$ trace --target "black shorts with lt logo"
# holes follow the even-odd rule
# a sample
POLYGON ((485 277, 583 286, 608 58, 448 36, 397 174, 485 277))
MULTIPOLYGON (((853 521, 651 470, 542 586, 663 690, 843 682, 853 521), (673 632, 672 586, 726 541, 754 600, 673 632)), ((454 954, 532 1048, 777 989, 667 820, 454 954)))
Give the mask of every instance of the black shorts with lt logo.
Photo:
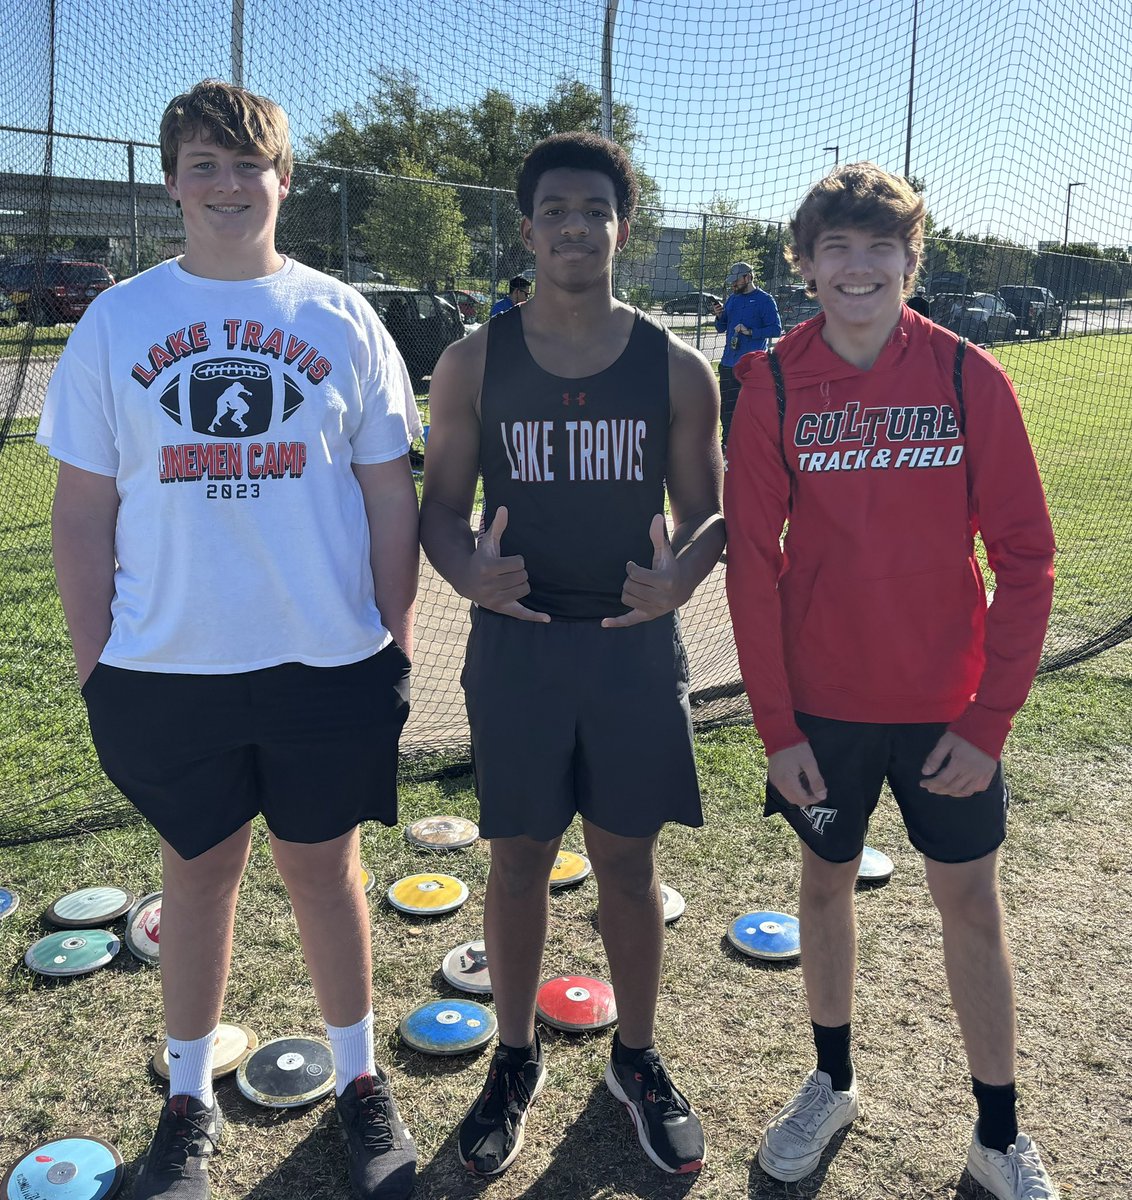
POLYGON ((869 820, 877 805, 883 784, 887 781, 898 804, 912 845, 929 859, 947 864, 974 861, 996 849, 1004 841, 1009 794, 1000 762, 988 789, 968 797, 939 796, 921 787, 923 763, 948 726, 941 723, 885 724, 846 722, 796 712, 796 722, 809 741, 829 793, 824 801, 804 809, 789 803, 773 785, 767 784, 764 815, 782 814, 814 854, 831 863, 851 862, 863 850, 869 820))

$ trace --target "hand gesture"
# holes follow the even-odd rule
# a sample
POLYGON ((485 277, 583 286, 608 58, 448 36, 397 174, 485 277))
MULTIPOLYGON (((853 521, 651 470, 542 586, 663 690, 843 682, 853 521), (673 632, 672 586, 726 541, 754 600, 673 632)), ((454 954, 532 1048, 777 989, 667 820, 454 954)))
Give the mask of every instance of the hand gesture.
POLYGON ((933 794, 958 797, 966 797, 985 790, 990 784, 996 772, 998 761, 985 753, 955 733, 949 731, 944 733, 925 761, 922 770, 924 777, 920 786, 933 794))
POLYGON ((606 618, 602 622, 602 628, 623 628, 654 619, 677 608, 682 601, 678 593, 679 571, 676 559, 668 540, 666 523, 662 514, 656 514, 651 523, 649 532, 654 551, 651 570, 639 566, 630 560, 626 565, 627 575, 621 596, 622 603, 629 607, 631 611, 619 617, 606 618))
POLYGON ((741 324, 736 324, 735 328, 736 332, 742 335, 749 335, 751 332, 750 328, 745 325, 740 323, 741 324))
POLYGON ((768 760, 768 780, 789 803, 804 808, 826 799, 828 793, 810 744, 806 741, 771 754, 768 760))
POLYGON ((491 526, 481 537, 469 561, 469 572, 465 594, 479 606, 523 620, 546 623, 552 620, 548 614, 530 609, 519 603, 520 598, 530 593, 530 586, 522 555, 500 556, 500 541, 508 522, 508 509, 501 505, 497 510, 491 526))

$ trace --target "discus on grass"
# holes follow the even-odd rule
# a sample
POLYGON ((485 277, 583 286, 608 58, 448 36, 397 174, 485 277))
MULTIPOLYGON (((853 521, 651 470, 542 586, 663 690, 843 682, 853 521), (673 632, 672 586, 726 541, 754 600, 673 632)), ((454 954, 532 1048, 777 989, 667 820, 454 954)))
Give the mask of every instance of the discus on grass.
POLYGON ((333 1091, 335 1079, 331 1047, 325 1040, 295 1036, 276 1038, 258 1047, 237 1067, 237 1085, 244 1096, 255 1103, 272 1108, 293 1108, 312 1103, 323 1098, 333 1091))
POLYGON ((479 837, 478 825, 474 822, 462 817, 450 815, 424 817, 405 828, 405 839, 417 847, 438 850, 452 850, 464 848, 473 844, 479 837))
POLYGON ((475 994, 486 994, 492 991, 485 943, 482 939, 462 943, 448 952, 442 963, 442 974, 450 985, 460 990, 475 994))
POLYGON ((399 1029, 402 1040, 413 1049, 426 1054, 441 1056, 453 1056, 479 1050, 495 1037, 497 1026, 495 1015, 479 1003, 461 998, 429 1001, 414 1009, 401 1020, 399 1029))
POLYGON ((19 895, 7 889, 0 887, 0 920, 15 912, 19 905, 19 895))
POLYGON ((585 855, 567 851, 561 851, 556 858, 550 874, 549 885, 552 890, 572 886, 580 883, 591 873, 591 863, 585 855))
POLYGON ((661 892, 663 911, 663 919, 666 924, 676 921, 685 911, 685 901, 681 893, 666 885, 661 885, 661 892))
MULTIPOLYGON (((245 1025, 221 1022, 213 1041, 213 1064, 211 1074, 213 1081, 234 1073, 239 1066, 258 1045, 258 1036, 245 1025)), ((155 1073, 163 1079, 170 1079, 170 1069, 167 1043, 163 1042, 152 1058, 151 1065, 155 1073)))
POLYGON ((118 1191, 124 1176, 124 1165, 120 1154, 112 1144, 100 1138, 86 1135, 72 1134, 54 1138, 36 1145, 10 1166, 0 1181, 0 1196, 5 1200, 108 1200, 118 1191))
POLYGON ((536 1014, 546 1024, 562 1031, 578 1033, 596 1031, 614 1024, 617 1019, 616 1001, 611 984, 599 978, 569 975, 555 977, 545 982, 538 990, 536 1000, 536 1014))
POLYGON ((160 956, 160 931, 162 892, 158 891, 144 896, 134 904, 127 916, 124 940, 127 947, 136 958, 149 965, 158 965, 160 956))
POLYGON ((894 866, 892 859, 882 852, 870 846, 866 846, 863 851, 857 875, 858 881, 864 884, 880 885, 888 881, 893 874, 894 866))
POLYGON ((458 908, 468 899, 468 888, 462 881, 449 875, 434 873, 420 873, 400 879, 389 887, 387 897, 392 906, 407 914, 423 916, 442 915, 458 908))
POLYGON ((368 895, 374 888, 376 881, 375 877, 365 865, 360 866, 361 876, 361 880, 364 893, 368 895))
POLYGON ((134 903, 135 898, 133 892, 112 885, 79 889, 61 896, 48 907, 44 918, 55 927, 79 929, 93 928, 109 923, 126 913, 134 903))
POLYGON ((737 917, 728 928, 727 937, 732 946, 745 955, 767 961, 785 961, 800 957, 799 921, 796 917, 773 911, 757 911, 737 917))
POLYGON ((31 970, 49 977, 66 977, 87 974, 107 965, 119 952, 121 943, 115 935, 104 930, 73 929, 60 931, 37 940, 26 952, 23 960, 31 970))

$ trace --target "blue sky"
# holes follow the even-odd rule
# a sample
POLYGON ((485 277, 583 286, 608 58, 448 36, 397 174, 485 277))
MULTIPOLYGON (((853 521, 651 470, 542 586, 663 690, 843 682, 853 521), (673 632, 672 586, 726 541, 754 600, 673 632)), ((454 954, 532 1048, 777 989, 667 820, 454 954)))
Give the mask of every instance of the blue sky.
MULTIPOLYGON (((869 156, 890 169, 903 171, 913 0, 877 0, 855 7, 825 0, 713 1, 678 5, 665 0, 621 0, 614 57, 615 97, 635 107, 643 140, 637 157, 660 183, 665 202, 674 209, 698 209, 722 192, 760 219, 785 220, 809 184, 834 161, 826 145, 839 145, 841 161, 869 156)), ((912 171, 927 181, 929 205, 938 222, 971 232, 993 232, 1034 242, 1063 236, 1067 182, 1085 182, 1073 195, 1071 239, 1132 244, 1132 91, 1127 85, 1130 40, 1126 0, 1098 0, 1086 7, 1024 0, 921 0, 912 171)), ((463 103, 495 85, 522 99, 542 99, 563 76, 598 85, 603 4, 594 0, 434 0, 426 5, 396 0, 380 5, 353 0, 245 0, 245 82, 285 103, 298 142, 316 133, 328 112, 360 103, 373 85, 371 67, 413 70, 441 102, 463 103)), ((153 140, 164 100, 200 77, 229 74, 229 0, 124 0, 115 8, 88 0, 57 0, 56 123, 60 130, 153 140)), ((46 0, 0 0, 0 124, 41 126, 47 113, 46 0)), ((59 142, 55 169, 64 174, 115 174, 123 170, 123 150, 59 142)), ((0 170, 27 171, 42 165, 42 139, 0 134, 0 170)), ((139 154, 139 175, 157 179, 156 155, 139 154)))

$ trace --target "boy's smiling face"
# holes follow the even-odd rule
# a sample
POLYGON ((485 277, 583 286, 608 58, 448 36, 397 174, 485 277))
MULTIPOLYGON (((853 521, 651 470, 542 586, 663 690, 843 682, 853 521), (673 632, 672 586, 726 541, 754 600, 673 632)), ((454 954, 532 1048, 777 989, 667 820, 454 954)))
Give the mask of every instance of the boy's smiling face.
POLYGON ((826 321, 859 329, 883 325, 892 326, 899 316, 906 276, 914 274, 919 260, 901 236, 854 228, 824 230, 815 240, 812 255, 800 257, 799 265, 805 279, 814 281, 817 297, 826 313, 826 321))
POLYGON ((265 244, 273 245, 279 206, 289 190, 289 178, 280 179, 270 157, 253 147, 229 148, 199 137, 182 142, 178 150, 175 174, 166 175, 165 185, 170 196, 181 204, 189 253, 224 254, 238 261, 242 256, 261 257, 265 244))

